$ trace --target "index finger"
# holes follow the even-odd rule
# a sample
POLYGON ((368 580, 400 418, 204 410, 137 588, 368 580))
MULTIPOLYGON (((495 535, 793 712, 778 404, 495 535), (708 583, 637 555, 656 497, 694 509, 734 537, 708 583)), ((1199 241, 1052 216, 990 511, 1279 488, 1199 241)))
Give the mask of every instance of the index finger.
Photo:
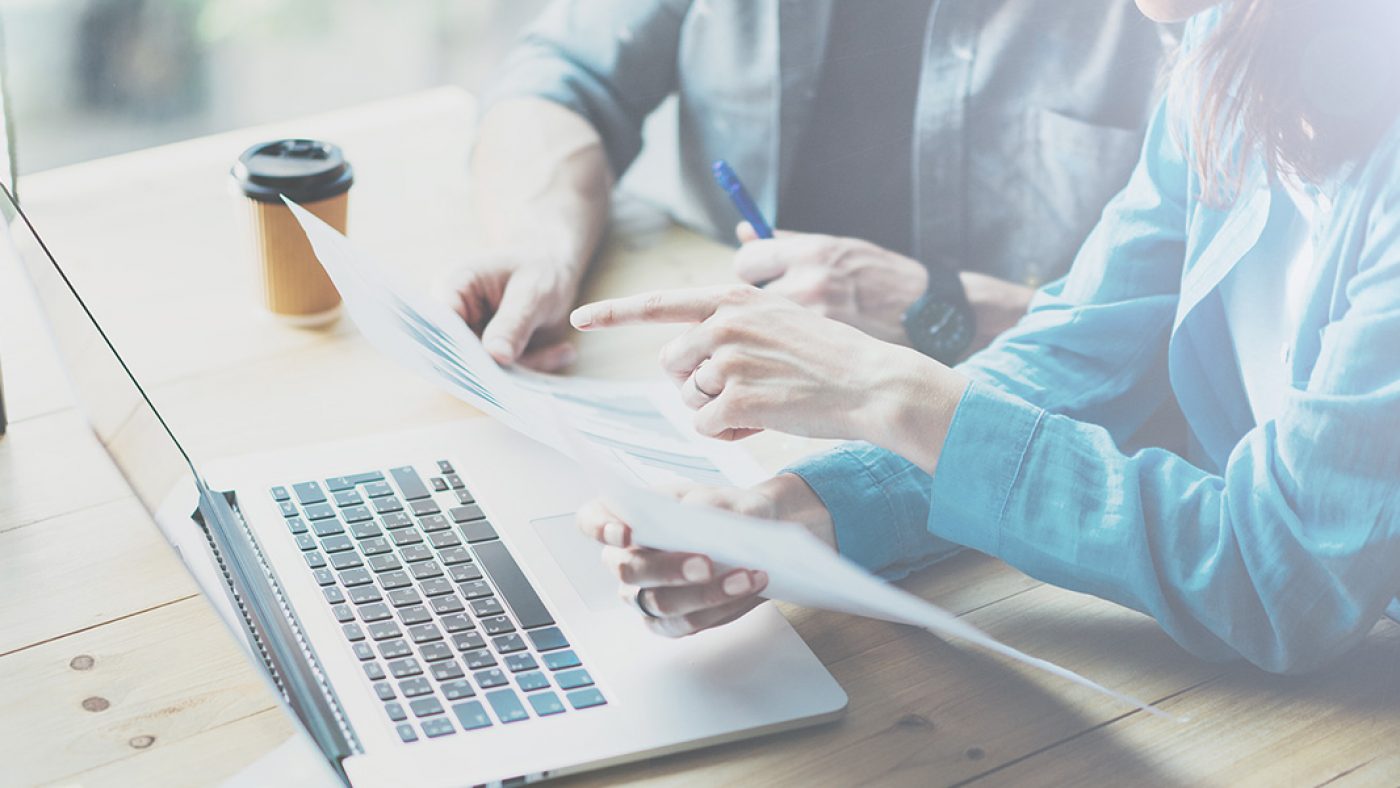
POLYGON ((669 291, 659 291, 626 297, 601 301, 579 307, 570 316, 571 324, 580 331, 642 323, 699 323, 709 318, 732 293, 733 287, 711 287, 669 291))

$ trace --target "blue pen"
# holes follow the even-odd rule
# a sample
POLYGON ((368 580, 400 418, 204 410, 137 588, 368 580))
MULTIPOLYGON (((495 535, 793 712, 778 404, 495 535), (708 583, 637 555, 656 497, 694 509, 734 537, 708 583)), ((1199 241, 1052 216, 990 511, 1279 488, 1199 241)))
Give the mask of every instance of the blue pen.
POLYGON ((764 218, 748 192, 730 165, 725 160, 716 160, 712 166, 712 173, 717 184, 725 191, 740 214, 751 226, 760 239, 771 239, 774 231, 764 218))

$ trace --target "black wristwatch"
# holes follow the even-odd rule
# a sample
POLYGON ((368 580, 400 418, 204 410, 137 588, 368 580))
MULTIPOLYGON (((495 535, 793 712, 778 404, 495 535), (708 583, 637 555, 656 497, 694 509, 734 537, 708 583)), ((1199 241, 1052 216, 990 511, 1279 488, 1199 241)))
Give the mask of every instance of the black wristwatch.
POLYGON ((975 317, 957 272, 938 263, 928 264, 929 278, 927 290, 905 313, 902 320, 906 334, 914 348, 944 364, 951 365, 961 359, 974 340, 976 331, 975 317))

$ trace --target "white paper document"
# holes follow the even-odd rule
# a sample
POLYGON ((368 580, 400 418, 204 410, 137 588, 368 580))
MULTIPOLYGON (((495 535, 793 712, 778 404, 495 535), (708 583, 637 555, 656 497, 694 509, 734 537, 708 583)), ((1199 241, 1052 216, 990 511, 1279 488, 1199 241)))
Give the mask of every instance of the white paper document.
POLYGON ((699 437, 689 426, 675 390, 667 383, 619 383, 568 378, 503 369, 493 361, 464 322, 444 305, 414 295, 391 278, 391 270, 374 262, 333 228, 289 200, 315 252, 341 294, 351 318, 370 342, 399 362, 429 377, 449 392, 514 429, 571 457, 631 526, 637 543, 654 548, 707 554, 722 565, 762 570, 769 575, 768 597, 811 607, 835 610, 924 628, 940 636, 958 638, 1155 714, 1164 714, 1150 705, 1104 687, 1069 670, 1011 648, 937 606, 889 584, 838 555, 799 525, 752 519, 714 509, 683 505, 654 489, 677 480, 708 485, 749 484, 761 478, 756 465, 737 447, 699 437))

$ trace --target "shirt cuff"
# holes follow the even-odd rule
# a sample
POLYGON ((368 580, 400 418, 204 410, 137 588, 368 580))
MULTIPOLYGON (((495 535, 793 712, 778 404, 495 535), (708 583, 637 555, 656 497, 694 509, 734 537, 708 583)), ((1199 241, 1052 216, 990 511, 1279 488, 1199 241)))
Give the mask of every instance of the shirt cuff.
POLYGON ((833 519, 838 553, 859 565, 888 579, 897 579, 957 552, 960 547, 928 534, 928 476, 912 464, 886 451, 867 444, 853 443, 800 462, 783 470, 801 477, 821 500, 833 519))
POLYGON ((994 387, 973 381, 968 387, 955 413, 942 449, 931 488, 929 531, 947 539, 991 555, 999 555, 1003 515, 1011 492, 1022 471, 1029 445, 1045 415, 1045 411, 994 387))

